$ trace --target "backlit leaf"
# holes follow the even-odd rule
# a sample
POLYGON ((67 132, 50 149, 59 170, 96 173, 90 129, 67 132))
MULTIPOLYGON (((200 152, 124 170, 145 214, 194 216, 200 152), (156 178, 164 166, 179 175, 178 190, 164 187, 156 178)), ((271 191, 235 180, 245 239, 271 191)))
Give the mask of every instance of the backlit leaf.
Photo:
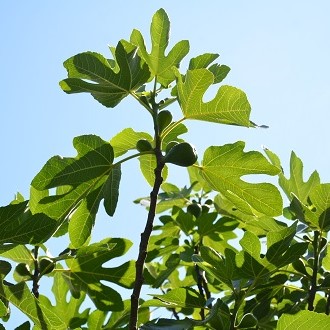
POLYGON ((257 151, 243 152, 245 143, 239 140, 238 142, 221 146, 214 146, 210 147, 205 151, 202 166, 200 167, 202 176, 214 190, 218 191, 234 204, 238 208, 248 214, 264 214, 270 216, 280 215, 282 212, 282 199, 280 194, 276 187, 269 183, 249 183, 241 179, 242 176, 253 174, 260 174, 275 175, 279 173, 279 169, 275 166, 269 163, 263 155, 257 151))
POLYGON ((135 131, 131 128, 127 128, 122 131, 113 137, 110 141, 110 143, 114 150, 114 153, 115 157, 121 156, 131 149, 135 149, 137 141, 141 139, 145 139, 149 141, 150 142, 152 142, 152 138, 148 133, 142 132, 137 132, 135 131))
POLYGON ((221 86, 213 100, 206 102, 203 101, 203 97, 207 90, 214 82, 214 76, 212 72, 207 69, 195 69, 193 70, 188 70, 184 80, 178 70, 176 70, 177 81, 178 99, 181 109, 185 118, 225 124, 236 125, 249 127, 256 126, 249 120, 251 109, 250 105, 244 92, 234 87, 228 86, 221 86))
POLYGON ((302 310, 297 313, 292 315, 288 314, 283 314, 279 319, 277 325, 276 330, 295 330, 316 329, 323 329, 325 330, 329 328, 330 324, 329 316, 327 315, 314 312, 305 310, 302 310))
POLYGON ((131 35, 130 41, 138 47, 138 53, 149 66, 152 76, 157 77, 157 81, 165 87, 169 85, 175 78, 172 67, 178 67, 181 61, 189 51, 189 42, 185 40, 178 42, 165 56, 165 51, 168 45, 170 28, 170 21, 164 9, 159 9, 154 15, 152 21, 150 30, 151 36, 151 44, 152 48, 150 54, 147 52, 143 36, 142 36, 141 32, 135 29, 131 35))

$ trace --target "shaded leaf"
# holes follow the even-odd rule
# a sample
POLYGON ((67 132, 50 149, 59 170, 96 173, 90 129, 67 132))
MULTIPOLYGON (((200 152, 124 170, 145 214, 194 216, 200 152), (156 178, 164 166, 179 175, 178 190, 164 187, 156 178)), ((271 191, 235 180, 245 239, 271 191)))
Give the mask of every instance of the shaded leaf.
POLYGON ((176 288, 163 295, 151 295, 155 298, 147 301, 141 305, 145 307, 154 306, 172 308, 180 307, 183 308, 204 308, 206 302, 204 298, 197 292, 193 289, 189 288, 176 288))
POLYGON ((137 54, 137 50, 135 46, 125 41, 120 41, 117 45, 115 52, 115 61, 118 66, 119 72, 114 68, 107 59, 100 54, 93 52, 87 52, 75 55, 64 62, 64 66, 68 73, 68 78, 61 81, 59 86, 67 93, 74 93, 89 92, 98 101, 106 107, 114 107, 124 98, 132 92, 136 90, 149 80, 150 74, 148 67, 145 63, 142 63, 141 59, 137 54))
POLYGON ((178 67, 182 59, 186 56, 189 51, 189 42, 185 40, 178 42, 165 56, 165 51, 168 45, 170 26, 170 21, 164 9, 159 9, 153 16, 150 29, 151 37, 151 53, 148 54, 143 37, 140 31, 134 29, 131 35, 130 41, 138 47, 138 52, 139 54, 149 66, 152 76, 157 77, 157 81, 161 84, 166 87, 176 78, 172 70, 172 67, 178 67))
POLYGON ((251 174, 262 174, 275 175, 279 173, 279 169, 275 166, 269 163, 261 153, 254 151, 244 152, 245 143, 239 140, 238 142, 221 146, 211 146, 205 151, 202 166, 200 167, 202 176, 214 190, 218 191, 234 204, 239 209, 249 214, 264 214, 270 216, 280 215, 282 212, 282 199, 280 194, 276 187, 268 183, 249 183, 242 180, 240 177, 251 174))
POLYGON ((59 225, 55 220, 46 215, 41 213, 33 215, 29 209, 27 201, 15 204, 11 204, 0 208, 0 224, 1 228, 0 235, 0 243, 32 244, 39 244, 44 242, 55 232, 59 225))
POLYGON ((132 244, 130 241, 118 238, 105 239, 97 243, 92 244, 86 247, 81 247, 78 251, 75 259, 66 260, 70 270, 64 272, 63 275, 73 291, 78 292, 83 291, 87 293, 94 303, 97 308, 104 311, 109 310, 118 311, 122 309, 123 303, 120 294, 115 290, 102 283, 105 281, 114 283, 126 288, 131 288, 135 280, 135 265, 133 261, 126 262, 120 266, 114 267, 104 267, 103 264, 113 259, 121 256, 125 254, 132 244))
POLYGON ((67 302, 67 297, 69 290, 68 286, 60 272, 55 272, 53 284, 52 289, 55 299, 55 305, 52 305, 51 301, 45 296, 40 295, 39 300, 42 304, 46 308, 59 316, 62 320, 66 326, 66 328, 70 328, 74 329, 86 323, 89 316, 89 308, 81 312, 78 312, 82 305, 85 299, 85 293, 82 293, 78 299, 71 296, 67 302))
POLYGON ((104 206, 106 211, 108 215, 113 216, 118 202, 119 194, 119 188, 121 177, 121 166, 120 164, 113 167, 111 172, 109 175, 104 188, 104 206))
POLYGON ((15 306, 20 310, 34 322, 35 326, 41 329, 46 329, 63 330, 67 329, 66 325, 63 321, 60 316, 55 313, 44 305, 37 299, 33 295, 27 285, 23 282, 13 285, 12 284, 6 285, 3 281, 5 277, 9 272, 11 268, 10 264, 4 261, 0 261, 0 297, 8 301, 15 306))
POLYGON ((43 213, 52 218, 58 221, 58 227, 70 216, 70 220, 69 231, 74 247, 79 247, 89 238, 100 202, 104 197, 104 187, 113 168, 112 164, 114 157, 112 146, 109 143, 94 135, 85 135, 74 138, 73 143, 78 155, 74 158, 55 156, 50 159, 32 181, 33 191, 33 204, 31 210, 35 213, 43 213), (43 191, 50 188, 57 188, 56 195, 48 196, 43 191), (39 195, 37 190, 42 191, 39 195))

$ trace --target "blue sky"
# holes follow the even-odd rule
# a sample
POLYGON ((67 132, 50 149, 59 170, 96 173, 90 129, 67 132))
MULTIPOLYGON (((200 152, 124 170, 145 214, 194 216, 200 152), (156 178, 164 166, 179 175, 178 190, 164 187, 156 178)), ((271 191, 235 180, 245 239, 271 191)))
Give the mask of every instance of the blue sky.
MULTIPOLYGON (((250 129, 198 122, 185 122, 191 132, 184 137, 196 146, 201 158, 206 147, 210 145, 220 145, 241 140, 246 141, 246 150, 262 150, 261 146, 265 145, 281 157, 285 173, 289 171, 289 157, 292 149, 303 160, 306 175, 317 169, 323 182, 330 182, 329 128, 330 92, 330 22, 329 18, 330 6, 328 1, 217 1, 126 1, 122 2, 78 0, 49 2, 25 2, 12 0, 0 2, 1 61, 3 74, 0 103, 0 115, 1 123, 0 206, 9 203, 18 190, 28 197, 30 181, 52 155, 75 156, 72 144, 73 136, 94 133, 107 140, 126 127, 150 132, 149 116, 130 100, 123 101, 117 109, 105 109, 89 95, 68 95, 61 91, 57 82, 66 77, 66 72, 62 65, 63 61, 75 54, 89 49, 109 56, 108 45, 116 45, 121 38, 128 39, 133 28, 137 28, 148 38, 150 22, 154 12, 162 6, 167 12, 171 21, 171 45, 183 39, 189 39, 191 50, 187 58, 206 52, 220 53, 219 62, 231 66, 231 72, 223 83, 235 86, 245 91, 252 106, 251 119, 256 123, 269 125, 270 129, 250 129)), ((143 227, 146 214, 142 208, 132 203, 135 198, 149 194, 149 187, 140 174, 136 160, 124 167, 120 201, 115 217, 110 220, 101 212, 97 220, 94 240, 105 236, 125 236, 135 241, 143 227)), ((171 180, 181 185, 188 184, 184 170, 171 167, 171 180)), ((55 255, 61 247, 56 243, 53 247, 55 255)))

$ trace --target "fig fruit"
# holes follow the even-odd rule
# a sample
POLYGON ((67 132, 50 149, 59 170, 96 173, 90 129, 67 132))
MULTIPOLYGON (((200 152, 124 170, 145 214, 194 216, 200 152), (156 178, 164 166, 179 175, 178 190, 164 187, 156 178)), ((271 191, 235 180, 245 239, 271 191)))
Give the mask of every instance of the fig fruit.
POLYGON ((47 274, 53 271, 55 267, 54 263, 51 259, 47 258, 41 258, 39 262, 39 266, 40 272, 42 275, 47 274))
POLYGON ((31 276, 30 270, 28 265, 24 263, 20 263, 16 266, 15 271, 21 276, 31 276))
POLYGON ((160 112, 159 113, 157 118, 159 130, 160 134, 172 121, 172 116, 171 112, 167 110, 164 110, 160 112))
POLYGON ((166 154, 169 152, 172 147, 180 143, 176 141, 170 141, 166 146, 165 150, 166 154))
POLYGON ((197 218, 201 215, 202 211, 202 208, 200 204, 198 203, 192 203, 187 206, 187 212, 193 215, 197 218))
POLYGON ((186 142, 182 142, 175 145, 171 148, 165 156, 164 161, 166 163, 172 163, 179 166, 187 167, 193 165, 197 160, 197 155, 195 147, 190 144, 186 142))
POLYGON ((148 151, 152 150, 152 146, 150 142, 148 140, 144 139, 141 139, 137 141, 136 145, 136 149, 140 152, 148 151))

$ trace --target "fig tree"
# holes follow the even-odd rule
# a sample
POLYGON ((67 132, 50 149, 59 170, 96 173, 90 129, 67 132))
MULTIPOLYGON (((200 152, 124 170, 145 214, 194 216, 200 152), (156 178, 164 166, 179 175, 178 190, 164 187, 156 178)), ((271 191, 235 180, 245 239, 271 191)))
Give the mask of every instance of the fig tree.
POLYGON ((172 163, 179 166, 187 167, 193 165, 197 160, 197 155, 195 147, 190 144, 186 142, 182 142, 172 147, 165 156, 164 161, 166 163, 172 163))

